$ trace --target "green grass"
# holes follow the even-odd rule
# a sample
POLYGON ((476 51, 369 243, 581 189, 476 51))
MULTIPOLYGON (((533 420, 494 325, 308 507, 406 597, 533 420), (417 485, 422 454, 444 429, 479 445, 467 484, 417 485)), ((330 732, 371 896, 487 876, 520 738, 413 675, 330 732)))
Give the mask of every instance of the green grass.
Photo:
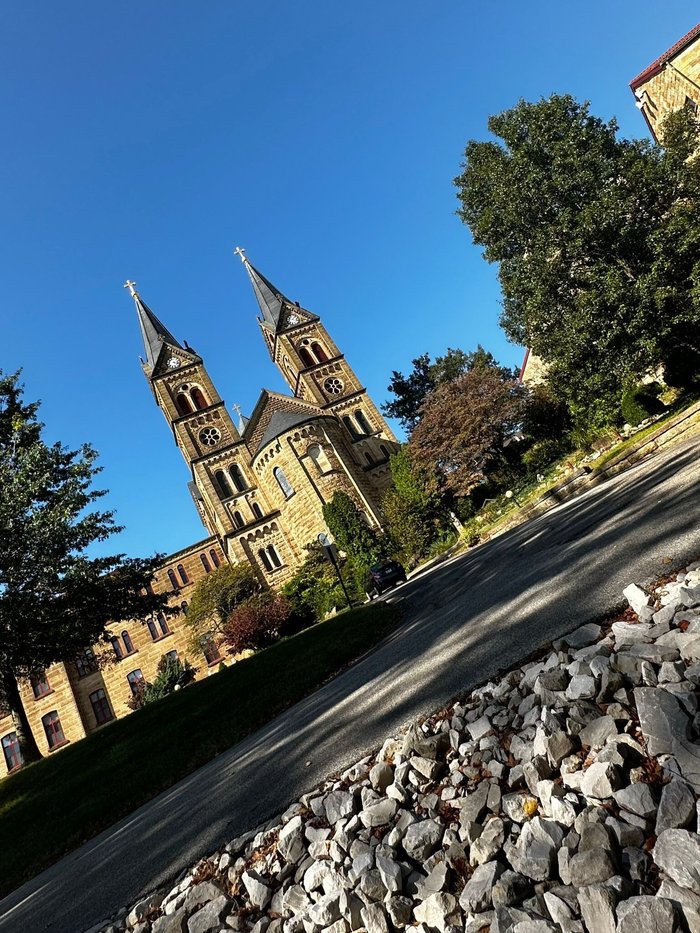
POLYGON ((280 642, 254 656, 116 722, 101 731, 5 779, 0 782, 0 897, 6 894, 50 864, 269 721, 275 715, 314 690, 387 635, 398 623, 398 610, 386 604, 374 604, 350 610, 280 642))

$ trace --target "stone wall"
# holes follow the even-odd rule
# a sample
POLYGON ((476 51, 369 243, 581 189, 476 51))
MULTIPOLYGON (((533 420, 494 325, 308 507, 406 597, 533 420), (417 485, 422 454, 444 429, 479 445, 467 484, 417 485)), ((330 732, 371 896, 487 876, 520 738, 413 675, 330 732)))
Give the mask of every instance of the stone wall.
MULTIPOLYGON (((22 699, 32 731, 43 754, 55 753, 59 748, 50 751, 41 717, 52 711, 57 711, 67 744, 82 738, 107 724, 98 724, 89 696, 99 689, 104 690, 113 719, 121 718, 131 712, 127 705, 132 692, 126 675, 139 669, 146 681, 152 681, 156 676, 158 664, 165 653, 176 650, 180 660, 188 659, 197 669, 198 680, 218 668, 218 659, 209 666, 201 653, 193 649, 190 643, 190 633, 185 624, 185 614, 166 618, 167 634, 156 628, 157 638, 153 637, 145 623, 136 620, 118 625, 110 631, 118 640, 124 656, 118 660, 113 647, 104 644, 94 647, 94 654, 99 660, 98 669, 81 676, 77 667, 71 662, 53 664, 45 674, 51 692, 36 699, 28 681, 20 685, 22 699), (126 651, 122 632, 126 633, 134 651, 126 651)), ((206 558, 210 571, 214 569, 213 550, 222 565, 225 559, 216 538, 209 538, 170 556, 159 571, 154 582, 154 591, 172 593, 169 604, 175 606, 188 605, 195 585, 207 572, 201 558, 206 558), (174 589, 168 574, 169 569, 177 576, 178 588, 174 589), (183 584, 177 569, 181 566, 185 571, 188 582, 183 584)), ((0 739, 15 731, 10 715, 0 716, 0 739)), ((9 773, 4 754, 0 759, 0 777, 9 773)))

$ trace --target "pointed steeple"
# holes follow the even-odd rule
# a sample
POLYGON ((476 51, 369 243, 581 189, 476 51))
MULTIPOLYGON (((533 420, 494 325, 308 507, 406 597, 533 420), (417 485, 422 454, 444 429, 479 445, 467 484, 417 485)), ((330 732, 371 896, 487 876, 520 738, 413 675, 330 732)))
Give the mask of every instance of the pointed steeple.
MULTIPOLYGON (((262 316, 261 323, 271 329, 275 335, 287 326, 289 317, 294 318, 296 310, 301 310, 297 304, 291 301, 251 264, 242 248, 238 247, 233 252, 240 257, 249 275, 262 316)), ((318 320, 317 316, 304 310, 305 320, 318 320)))
POLYGON ((234 253, 240 257, 249 275, 258 304, 262 315, 263 321, 270 325, 276 330, 280 324, 284 307, 292 304, 274 285, 253 266, 245 255, 243 248, 237 247, 234 253))
POLYGON ((141 298, 135 287, 136 283, 128 280, 123 287, 128 288, 134 300, 146 354, 145 368, 152 370, 155 366, 164 343, 179 349, 183 349, 181 345, 145 303, 141 298))

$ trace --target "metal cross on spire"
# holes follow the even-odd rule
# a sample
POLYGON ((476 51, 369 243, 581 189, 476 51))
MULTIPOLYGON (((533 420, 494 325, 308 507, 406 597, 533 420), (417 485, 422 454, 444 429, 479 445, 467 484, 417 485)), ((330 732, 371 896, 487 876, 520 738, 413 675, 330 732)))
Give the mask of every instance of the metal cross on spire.
POLYGON ((242 414, 241 408, 238 404, 232 404, 232 410, 236 412, 237 413, 240 418, 242 414))
POLYGON ((123 287, 128 288, 132 297, 136 297, 137 295, 136 289, 135 287, 137 283, 135 281, 127 280, 123 287))
POLYGON ((246 249, 237 246, 234 250, 234 255, 238 255, 243 263, 247 263, 247 258, 244 254, 246 249))

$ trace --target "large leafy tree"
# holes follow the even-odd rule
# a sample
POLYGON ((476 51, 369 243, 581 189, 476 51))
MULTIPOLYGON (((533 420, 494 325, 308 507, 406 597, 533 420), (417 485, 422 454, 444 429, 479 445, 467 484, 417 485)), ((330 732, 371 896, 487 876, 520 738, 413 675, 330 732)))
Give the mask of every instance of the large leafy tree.
POLYGON ((700 346, 700 165, 688 157, 698 145, 698 125, 689 113, 675 115, 667 124, 664 150, 645 141, 618 139, 615 120, 606 122, 590 114, 588 104, 560 95, 534 103, 522 102, 489 120, 488 126, 496 141, 468 142, 462 174, 455 180, 461 205, 459 213, 489 261, 498 263, 503 297, 502 324, 510 340, 531 346, 549 365, 549 381, 568 401, 578 423, 594 417, 604 421, 618 406, 622 386, 661 364, 678 369, 677 360, 696 359, 700 346))
POLYGON ((144 617, 164 607, 166 597, 147 592, 159 559, 135 559, 122 556, 90 557, 86 552, 92 543, 104 541, 119 530, 110 511, 91 510, 91 506, 105 493, 91 488, 98 470, 95 451, 89 445, 71 451, 59 443, 47 444, 42 439, 43 425, 37 420, 38 403, 25 403, 17 375, 0 375, 0 689, 11 712, 25 763, 42 757, 29 727, 20 696, 18 680, 39 673, 54 662, 71 659, 81 650, 107 636, 108 623, 144 617))
POLYGON ((225 564, 203 577, 195 587, 188 610, 187 623, 193 632, 195 645, 203 636, 207 636, 213 628, 221 633, 223 624, 235 609, 260 591, 262 587, 248 562, 235 565, 225 564))
POLYGON ((426 471, 438 471, 447 489, 460 496, 467 495, 503 455, 504 442, 517 432, 524 416, 527 394, 523 386, 513 376, 505 377, 496 367, 476 367, 455 380, 442 383, 428 396, 421 409, 421 418, 409 441, 410 455, 415 464, 426 471))
POLYGON ((448 348, 444 356, 439 356, 432 362, 429 354, 423 354, 412 361, 412 369, 406 377, 400 371, 394 371, 388 389, 395 397, 381 406, 385 415, 399 419, 405 429, 409 432, 413 430, 420 419, 420 409, 427 395, 438 385, 444 382, 452 381, 475 367, 486 366, 497 367, 506 374, 511 372, 499 366, 492 354, 479 345, 475 351, 467 352, 460 349, 448 348))
POLYGON ((362 580, 368 568, 382 558, 385 554, 387 543, 367 522, 364 516, 354 501, 345 492, 337 491, 329 502, 325 503, 322 510, 325 522, 339 549, 347 554, 358 581, 362 580))
POLYGON ((402 554, 409 562, 424 555, 435 538, 439 527, 439 519, 443 511, 432 475, 417 467, 412 458, 408 448, 405 444, 391 458, 392 486, 382 497, 382 507, 389 524, 391 535, 401 549, 402 554))

